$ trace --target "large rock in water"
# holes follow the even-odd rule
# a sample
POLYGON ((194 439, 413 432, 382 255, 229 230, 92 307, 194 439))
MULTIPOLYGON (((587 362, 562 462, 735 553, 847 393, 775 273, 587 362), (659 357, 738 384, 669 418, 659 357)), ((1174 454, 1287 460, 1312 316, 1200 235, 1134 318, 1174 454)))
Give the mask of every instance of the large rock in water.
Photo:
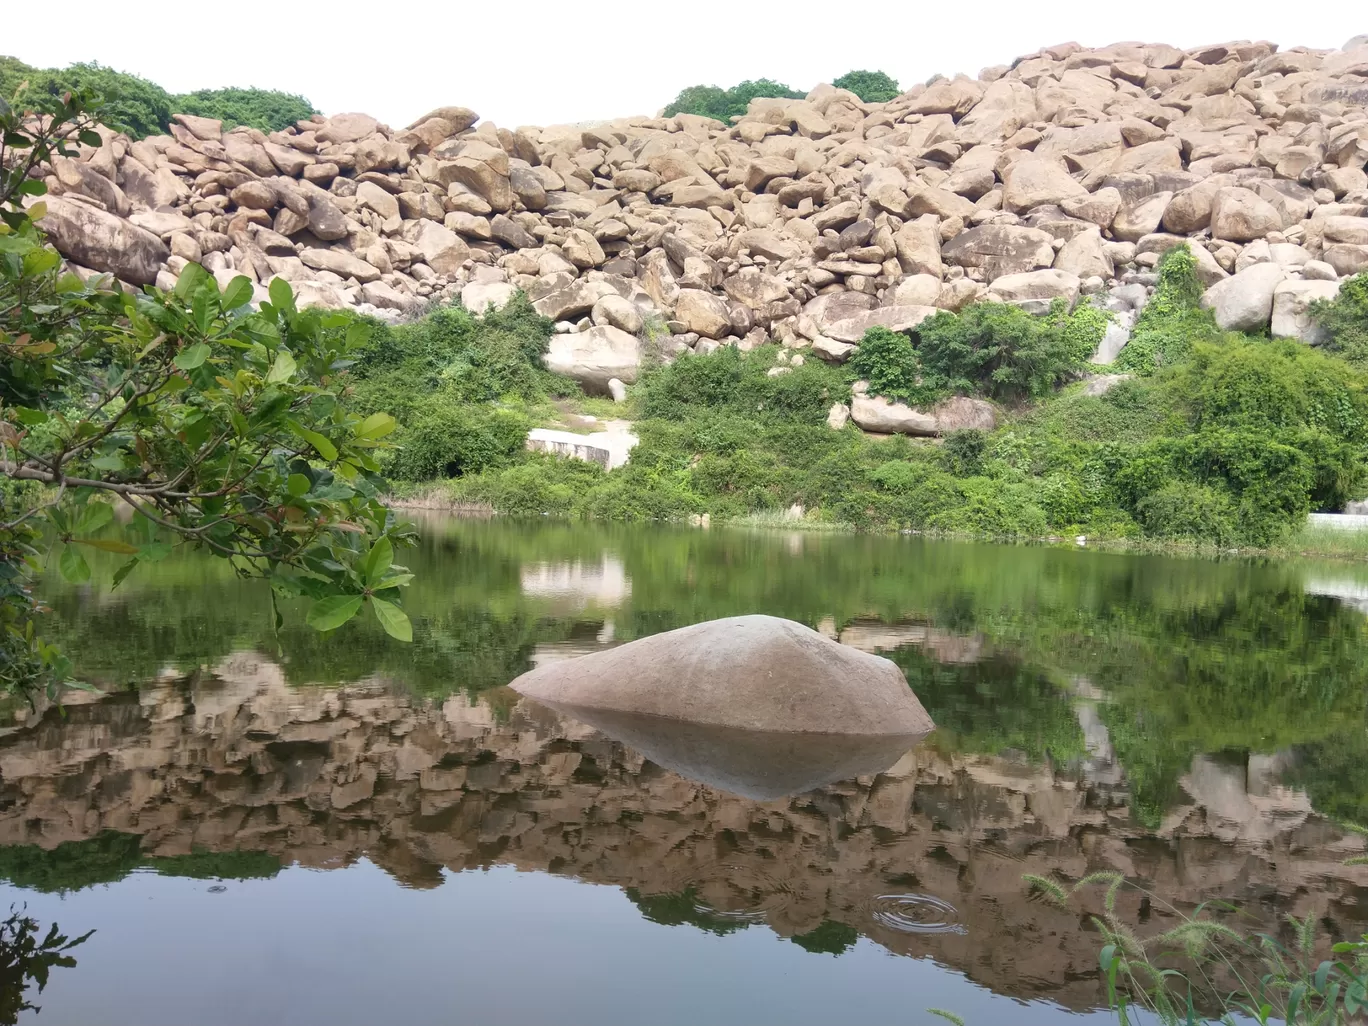
POLYGON ((800 624, 771 616, 749 615, 706 622, 642 639, 614 649, 541 667, 519 677, 510 685, 521 694, 556 706, 634 714, 750 731, 820 734, 917 736, 926 734, 935 727, 895 663, 845 647, 800 624))

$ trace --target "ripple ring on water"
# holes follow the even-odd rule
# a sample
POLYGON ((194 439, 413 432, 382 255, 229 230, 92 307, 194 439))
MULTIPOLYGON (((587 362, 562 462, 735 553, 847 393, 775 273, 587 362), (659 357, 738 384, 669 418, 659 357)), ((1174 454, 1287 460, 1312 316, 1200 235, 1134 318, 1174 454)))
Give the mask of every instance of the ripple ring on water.
POLYGON ((962 934, 968 932, 958 921, 959 913, 953 905, 935 896, 919 894, 891 894, 877 896, 873 901, 872 918, 881 925, 906 933, 951 933, 962 934))

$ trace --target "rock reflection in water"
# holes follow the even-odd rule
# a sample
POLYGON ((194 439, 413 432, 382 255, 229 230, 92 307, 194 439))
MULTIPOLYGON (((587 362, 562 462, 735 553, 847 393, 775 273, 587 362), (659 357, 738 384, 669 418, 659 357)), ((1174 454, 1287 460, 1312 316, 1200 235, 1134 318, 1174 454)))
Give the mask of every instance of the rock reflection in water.
MULTIPOLYGON (((258 851, 305 866, 334 869, 366 856, 411 888, 441 886, 444 872, 503 864, 621 887, 656 921, 764 926, 817 950, 837 950, 858 933, 896 954, 933 958, 999 993, 1021 998, 1048 997, 1074 1009, 1097 1007, 1096 938, 1079 927, 1080 915, 1025 896, 1023 872, 1077 879, 1091 871, 1114 867, 1181 908, 1215 897, 1241 904, 1249 930, 1278 930, 1282 913, 1318 913, 1336 939, 1368 931, 1368 869, 1341 864, 1364 849, 1362 839, 1307 811, 1302 797, 1270 786, 1266 766, 1193 765, 1188 803, 1153 833, 1130 816, 1123 788, 1091 781, 1086 772, 1010 758, 946 754, 930 739, 889 766, 783 798, 751 799, 674 773, 598 729, 500 691, 476 703, 460 695, 431 705, 374 680, 340 687, 288 688, 277 664, 248 651, 228 658, 211 673, 145 684, 137 693, 75 697, 66 712, 32 715, 0 737, 0 845, 94 844, 114 831, 136 836, 146 857, 258 851)), ((1134 923, 1139 898, 1121 914, 1134 923)))
POLYGON ((835 782, 886 771, 921 740, 924 735, 845 735, 756 731, 669 719, 657 716, 543 702, 557 712, 595 728, 640 753, 656 765, 703 784, 744 797, 765 801, 812 790, 835 782))

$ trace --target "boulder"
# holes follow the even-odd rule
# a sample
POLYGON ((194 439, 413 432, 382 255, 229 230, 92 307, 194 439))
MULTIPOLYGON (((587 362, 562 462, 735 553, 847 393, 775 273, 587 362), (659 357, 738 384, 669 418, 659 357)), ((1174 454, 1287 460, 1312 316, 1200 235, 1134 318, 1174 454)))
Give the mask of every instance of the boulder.
POLYGON ((170 256, 170 250, 156 235, 113 214, 86 203, 55 196, 46 197, 47 214, 38 222, 57 251, 73 262, 100 272, 107 272, 133 286, 154 285, 158 273, 170 256))
POLYGON ((615 379, 628 384, 635 382, 639 374, 642 354, 640 342, 635 336, 610 325, 596 325, 583 332, 558 333, 552 336, 543 362, 548 370, 573 378, 587 391, 609 396, 609 381, 615 379))
POLYGON ((1201 308, 1213 310, 1218 328, 1224 331, 1254 332, 1263 330, 1269 324, 1275 291, 1286 276, 1285 271, 1276 263, 1258 263, 1212 286, 1202 295, 1201 308))
POLYGON ((477 317, 481 317, 488 312, 502 310, 512 299, 518 290, 512 285, 505 282, 485 282, 475 281, 463 286, 460 296, 462 306, 477 317))
POLYGON ((799 623, 756 614, 711 621, 641 639, 610 650, 539 667, 514 680, 510 687, 527 697, 562 708, 612 711, 742 730, 783 733, 923 736, 935 727, 895 663, 839 644, 799 623))
POLYGON ((990 289, 1007 303, 1020 306, 1032 313, 1047 313, 1055 299, 1063 299, 1070 310, 1078 299, 1081 283, 1079 276, 1068 271, 1057 269, 1047 269, 1003 276, 993 280, 990 289))
POLYGON ((811 350, 813 354, 830 363, 844 364, 858 347, 854 344, 839 342, 825 336, 820 335, 812 341, 811 350))
POLYGON ((379 279, 382 274, 376 267, 346 250, 338 248, 309 247, 299 250, 298 256, 305 266, 320 270, 326 270, 336 274, 343 278, 355 278, 357 282, 364 284, 379 279))
POLYGON ((922 411, 884 397, 855 394, 852 398, 850 406, 852 420, 865 431, 884 434, 903 434, 928 437, 946 434, 956 430, 973 429, 988 431, 994 430, 997 424, 996 412, 992 404, 980 399, 956 397, 942 401, 929 411, 922 411))
POLYGON ((1109 278, 1114 274, 1113 261, 1108 252, 1100 231, 1094 229, 1079 232, 1066 242, 1055 258, 1054 265, 1055 270, 1068 272, 1082 279, 1094 276, 1109 278))
POLYGON ((1270 333, 1274 338, 1294 338, 1314 345, 1325 341, 1326 333, 1313 319, 1310 312, 1311 304, 1317 300, 1333 300, 1339 293, 1339 282, 1317 280, 1284 280, 1276 286, 1273 296, 1270 333))
POLYGON ((405 222, 403 236, 405 241, 415 247, 422 256, 425 263, 440 275, 454 275, 470 257, 470 249, 466 242, 455 233, 443 225, 431 220, 422 220, 405 222))
POLYGON ((720 339, 731 332, 731 315, 727 303, 721 298, 700 289, 684 288, 679 291, 674 313, 675 319, 682 323, 686 332, 694 332, 705 338, 720 339))
POLYGON ((634 335, 642 331, 645 325, 645 321, 640 310, 635 303, 615 293, 604 296, 596 302, 591 312, 591 318, 594 324, 608 324, 634 335))
POLYGON ((887 306, 859 313, 828 325, 825 330, 825 335, 836 342, 857 343, 871 327, 882 326, 894 331, 904 332, 913 330, 923 321, 939 312, 935 306, 887 306))
POLYGON ((980 267, 990 280, 1005 275, 1050 267, 1054 261, 1053 237, 1042 230, 1018 226, 993 224, 972 228, 959 234, 941 247, 941 257, 947 262, 965 267, 980 267))
POLYGON ((617 294, 613 286, 603 281, 573 280, 542 295, 531 293, 536 312, 555 321, 571 320, 589 313, 601 298, 617 294))
POLYGON ((1213 200, 1210 225, 1213 238, 1241 242, 1247 242, 1262 238, 1270 232, 1283 229, 1282 219, 1276 208, 1253 191, 1239 187, 1230 187, 1218 190, 1213 200))
POLYGON ((1004 171, 1003 206, 1013 213, 1022 213, 1035 207, 1049 205, 1058 205, 1068 200, 1080 199, 1088 195, 1087 191, 1079 182, 1072 178, 1061 164, 1045 158, 1026 156, 1014 163, 1004 171))

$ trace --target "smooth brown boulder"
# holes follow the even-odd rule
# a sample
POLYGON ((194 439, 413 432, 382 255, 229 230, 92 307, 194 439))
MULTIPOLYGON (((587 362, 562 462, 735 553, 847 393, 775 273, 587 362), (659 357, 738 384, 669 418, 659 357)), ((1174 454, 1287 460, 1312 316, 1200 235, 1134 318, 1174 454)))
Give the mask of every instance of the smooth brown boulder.
POLYGON ((896 665, 885 659, 845 647, 800 624, 771 616, 751 615, 709 621, 635 641, 615 649, 539 667, 512 681, 513 689, 536 700, 558 705, 638 714, 713 726, 788 733, 919 736, 934 730, 934 725, 896 665))
POLYGON ((49 240, 62 255, 79 264, 97 271, 108 272, 133 285, 149 285, 155 282, 159 271, 170 255, 170 251, 156 235, 106 211, 85 203, 53 196, 46 198, 47 213, 39 223, 49 240))

